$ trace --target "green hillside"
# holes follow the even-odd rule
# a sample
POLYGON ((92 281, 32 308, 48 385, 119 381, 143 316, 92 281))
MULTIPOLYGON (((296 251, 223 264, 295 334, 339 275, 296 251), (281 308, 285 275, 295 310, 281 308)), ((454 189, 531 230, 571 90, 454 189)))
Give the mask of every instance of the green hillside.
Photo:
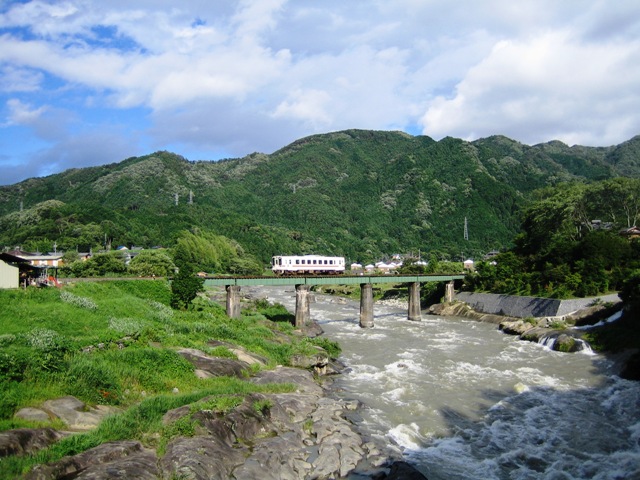
POLYGON ((518 229, 520 208, 533 190, 571 180, 590 181, 623 176, 640 178, 640 135, 618 146, 602 148, 569 146, 556 141, 529 147, 500 135, 471 142, 450 138, 437 141, 425 136, 413 136, 400 132, 349 130, 303 138, 269 155, 256 153, 243 158, 211 162, 191 162, 165 151, 104 166, 70 170, 43 178, 35 178, 0 188, 0 247, 51 250, 55 241, 59 250, 98 248, 104 245, 171 246, 181 231, 199 229, 232 238, 264 262, 275 253, 315 253, 344 255, 351 261, 370 261, 392 253, 420 252, 458 259, 509 246, 518 229), (463 239, 465 218, 468 226, 468 240, 463 239))

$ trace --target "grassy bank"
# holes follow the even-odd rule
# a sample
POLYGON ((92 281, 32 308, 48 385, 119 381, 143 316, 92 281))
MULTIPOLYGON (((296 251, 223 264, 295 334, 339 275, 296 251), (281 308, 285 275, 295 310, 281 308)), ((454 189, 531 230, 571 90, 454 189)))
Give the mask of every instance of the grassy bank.
POLYGON ((167 410, 213 395, 220 399, 220 406, 251 392, 282 391, 282 386, 259 386, 234 378, 198 379, 194 373, 194 366, 175 352, 177 347, 197 348, 214 356, 234 357, 230 349, 209 344, 213 339, 238 345, 267 359, 267 368, 280 364, 287 365, 293 354, 312 354, 316 344, 329 347, 336 355, 338 346, 325 339, 311 340, 295 334, 286 309, 263 302, 246 307, 240 319, 228 319, 223 307, 203 297, 196 299, 192 310, 176 311, 169 308, 170 286, 162 280, 139 281, 82 282, 59 289, 0 290, 0 390, 0 431, 22 427, 36 427, 41 425, 12 417, 19 408, 40 405, 46 400, 72 394, 89 405, 107 404, 119 407, 123 413, 107 418, 94 432, 70 437, 33 457, 16 458, 10 457, 0 460, 1 478, 10 478, 35 464, 78 452, 110 440, 135 439, 154 447, 176 432, 163 431, 160 420, 167 410))

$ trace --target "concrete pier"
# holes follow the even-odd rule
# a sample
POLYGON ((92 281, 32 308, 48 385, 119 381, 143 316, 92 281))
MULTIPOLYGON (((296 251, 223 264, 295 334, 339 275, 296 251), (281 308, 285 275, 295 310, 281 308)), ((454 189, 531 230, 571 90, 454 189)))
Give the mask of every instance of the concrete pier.
POLYGON ((295 327, 302 327, 310 322, 310 309, 309 290, 309 286, 304 284, 295 284, 296 296, 295 319, 295 327))
POLYGON ((241 318, 240 299, 240 293, 241 287, 234 285, 227 285, 225 288, 227 293, 226 298, 226 311, 227 315, 231 318, 241 318))
POLYGON ((455 282, 451 281, 446 284, 445 291, 444 302, 449 303, 453 302, 455 290, 454 292, 454 283, 455 282))
POLYGON ((370 328, 374 326, 373 313, 373 291, 371 283, 360 284, 361 289, 360 310, 360 327, 365 328, 370 328))
POLYGON ((420 282, 414 282, 409 284, 408 291, 409 295, 408 308, 408 320, 417 321, 421 321, 420 291, 420 282))

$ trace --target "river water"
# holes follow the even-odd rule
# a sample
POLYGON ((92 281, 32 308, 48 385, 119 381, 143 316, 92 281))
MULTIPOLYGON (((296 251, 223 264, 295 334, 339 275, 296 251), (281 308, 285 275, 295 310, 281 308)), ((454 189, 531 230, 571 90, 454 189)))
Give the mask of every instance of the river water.
MULTIPOLYGON (((367 407, 364 411, 364 427, 402 449, 404 457, 431 480, 526 479, 640 479, 640 382, 625 381, 613 374, 618 370, 611 360, 589 352, 569 354, 552 351, 541 345, 520 341, 516 337, 503 334, 493 325, 456 318, 424 315, 421 322, 408 321, 406 309, 378 304, 374 306, 374 329, 359 328, 359 303, 317 294, 311 306, 311 315, 322 327, 327 337, 340 343, 343 351, 341 359, 350 369, 335 382, 344 398, 359 398, 367 407)), ((295 306, 294 289, 263 287, 258 292, 294 311, 295 306)))

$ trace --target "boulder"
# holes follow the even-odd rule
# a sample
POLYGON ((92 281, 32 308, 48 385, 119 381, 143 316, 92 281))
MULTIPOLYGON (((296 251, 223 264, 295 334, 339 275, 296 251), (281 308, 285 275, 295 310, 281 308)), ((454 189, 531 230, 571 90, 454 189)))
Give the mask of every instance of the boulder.
POLYGON ((19 410, 13 417, 31 421, 35 421, 44 422, 52 420, 48 413, 41 409, 37 408, 30 407, 26 407, 19 410))
POLYGON ((203 352, 196 349, 184 348, 177 351, 177 352, 195 366, 200 373, 201 378, 202 377, 234 376, 239 378, 243 378, 248 367, 247 363, 232 359, 208 356, 203 352))
POLYGON ((391 465, 389 473, 384 478, 384 480, 427 480, 427 477, 425 476, 412 466, 404 461, 396 461, 391 465))
POLYGON ((59 461, 44 465, 38 465, 24 477, 28 480, 45 480, 81 478, 157 478, 156 460, 154 452, 145 450, 138 441, 117 441, 103 444, 74 456, 63 458, 59 461), (125 476, 118 476, 114 473, 121 471, 126 472, 125 476), (81 473, 89 476, 80 477, 81 473), (104 474, 97 474, 101 470, 104 474))
POLYGON ((504 321, 499 324, 499 329, 506 334, 515 335, 521 335, 535 327, 532 323, 521 321, 523 320, 517 320, 515 321, 504 321))
POLYGON ((196 479, 227 480, 231 477, 231 472, 237 467, 243 464, 249 449, 245 447, 234 448, 214 436, 198 436, 190 438, 178 437, 170 442, 167 446, 166 452, 160 462, 165 478, 183 478, 196 479))
POLYGON ((42 428, 34 429, 23 428, 0 432, 0 457, 4 457, 12 455, 24 455, 45 448, 59 440, 63 435, 51 428, 42 428))

